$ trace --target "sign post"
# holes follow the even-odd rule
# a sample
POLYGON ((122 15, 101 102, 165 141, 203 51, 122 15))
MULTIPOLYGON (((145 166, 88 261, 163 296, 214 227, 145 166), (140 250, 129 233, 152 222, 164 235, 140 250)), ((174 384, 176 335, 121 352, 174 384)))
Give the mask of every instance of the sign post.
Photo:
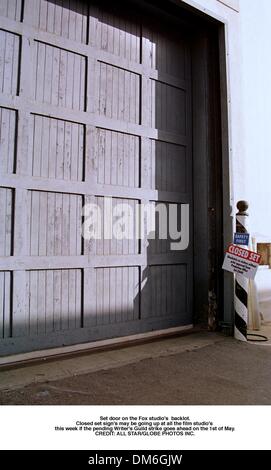
MULTIPOLYGON (((247 341, 248 308, 248 296, 249 280, 241 274, 235 273, 235 297, 234 301, 235 305, 234 332, 234 337, 239 340, 243 341, 247 341)), ((239 201, 237 204, 238 213, 236 215, 236 233, 243 234, 248 233, 248 215, 247 211, 248 207, 248 203, 245 201, 239 201)))

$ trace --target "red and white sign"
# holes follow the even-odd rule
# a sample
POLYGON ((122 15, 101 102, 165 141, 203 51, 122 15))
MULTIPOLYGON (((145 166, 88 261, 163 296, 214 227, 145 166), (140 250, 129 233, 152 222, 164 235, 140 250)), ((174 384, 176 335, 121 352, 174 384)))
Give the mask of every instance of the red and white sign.
POLYGON ((235 245, 231 244, 227 250, 226 254, 222 268, 228 271, 243 275, 245 277, 250 279, 254 279, 262 256, 254 252, 235 245))

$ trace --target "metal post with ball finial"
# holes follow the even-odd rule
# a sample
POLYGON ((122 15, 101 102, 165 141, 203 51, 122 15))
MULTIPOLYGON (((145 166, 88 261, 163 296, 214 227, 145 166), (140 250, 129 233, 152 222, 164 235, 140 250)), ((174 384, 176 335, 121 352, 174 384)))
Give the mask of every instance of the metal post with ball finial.
MULTIPOLYGON (((247 341, 248 308, 248 298, 249 280, 241 274, 235 274, 235 308, 234 331, 234 337, 239 340, 243 341, 247 341)), ((248 205, 247 201, 239 201, 237 204, 238 213, 236 215, 236 233, 248 233, 248 212, 247 214, 248 205)))

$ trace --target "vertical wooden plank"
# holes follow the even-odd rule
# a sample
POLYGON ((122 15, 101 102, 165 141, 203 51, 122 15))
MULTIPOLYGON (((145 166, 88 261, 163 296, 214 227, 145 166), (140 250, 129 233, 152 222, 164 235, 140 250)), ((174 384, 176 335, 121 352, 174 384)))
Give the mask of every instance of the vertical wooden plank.
POLYGON ((122 281, 121 280, 122 285, 121 294, 121 300, 122 322, 127 322, 127 280, 128 272, 129 268, 124 266, 120 268, 121 273, 121 277, 122 281))
POLYGON ((54 63, 53 60, 53 56, 54 48, 49 45, 45 45, 45 55, 44 76, 44 87, 43 102, 49 104, 51 104, 52 100, 52 79, 54 63))
POLYGON ((50 139, 49 134, 49 119, 45 117, 43 117, 42 119, 41 117, 42 123, 42 134, 41 145, 40 166, 40 172, 39 176, 43 177, 44 178, 48 178, 49 158, 49 143, 50 139))
POLYGON ((64 125, 64 121, 58 119, 57 124, 57 134, 56 155, 56 178, 59 179, 63 179, 64 175, 64 125))
POLYGON ((109 307, 110 323, 116 323, 116 290, 115 286, 116 282, 116 268, 112 267, 109 271, 109 288, 110 292, 109 301, 109 307))
POLYGON ((129 187, 136 187, 135 181, 136 181, 137 176, 135 173, 135 161, 137 157, 135 153, 135 143, 136 137, 127 135, 126 138, 126 168, 127 174, 126 185, 129 187))
POLYGON ((88 11, 88 5, 84 3, 86 2, 81 2, 78 4, 75 0, 74 2, 74 6, 73 8, 75 12, 75 41, 81 42, 85 44, 87 43, 87 39, 86 35, 87 31, 88 11))
POLYGON ((117 165, 118 151, 118 134, 115 132, 111 132, 111 184, 113 185, 117 185, 118 171, 117 165))
POLYGON ((124 111, 123 120, 126 122, 131 122, 130 119, 130 108, 132 108, 134 98, 131 95, 131 76, 132 76, 131 72, 125 70, 124 73, 124 111))
POLYGON ((119 95, 118 91, 119 87, 119 75, 120 69, 119 69, 116 67, 112 67, 112 118, 118 118, 117 113, 119 105, 118 100, 119 95))
POLYGON ((61 304, 61 330, 67 330, 68 328, 68 321, 69 301, 69 291, 68 274, 68 270, 64 269, 61 272, 62 289, 61 304))
POLYGON ((74 86, 75 93, 78 89, 79 91, 79 110, 84 111, 86 111, 86 92, 85 94, 86 88, 86 67, 87 65, 86 58, 81 56, 80 59, 80 87, 77 87, 75 83, 74 86))
POLYGON ((74 196, 72 197, 76 197, 77 207, 76 219, 77 237, 77 244, 76 255, 81 255, 83 254, 82 249, 83 251, 82 234, 82 217, 83 201, 83 197, 81 196, 74 196))
POLYGON ((113 231, 113 223, 116 222, 116 218, 114 217, 113 219, 113 216, 115 209, 117 203, 121 201, 113 197, 112 202, 112 239, 110 245, 110 250, 111 254, 117 254, 118 250, 118 241, 117 241, 113 231))
POLYGON ((129 205, 131 208, 131 217, 129 217, 128 228, 129 234, 129 238, 127 242, 127 254, 133 254, 137 253, 135 239, 135 226, 134 228, 135 222, 136 201, 132 200, 128 200, 129 205))
POLYGON ((67 6, 62 4, 61 21, 61 35, 66 38, 68 39, 69 37, 69 14, 70 12, 68 8, 65 8, 65 6, 67 6), (64 5, 64 9, 63 7, 64 5))
POLYGON ((70 180, 71 178, 71 134, 72 124, 69 122, 65 122, 64 125, 64 159, 63 157, 64 163, 63 176, 64 180, 70 180))
POLYGON ((110 322, 110 282, 109 273, 111 268, 104 268, 104 272, 103 285, 104 290, 103 309, 103 324, 109 324, 110 322))
POLYGON ((105 130, 100 129, 98 130, 97 131, 98 151, 98 179, 98 183, 104 183, 105 162, 105 130))
POLYGON ((43 102, 44 93, 45 75, 45 59, 46 47, 51 47, 44 44, 36 42, 35 44, 36 50, 36 61, 35 68, 36 66, 35 75, 35 91, 34 98, 39 102, 43 102))
POLYGON ((124 120, 125 110, 125 104, 126 106, 125 99, 125 71, 121 69, 118 69, 118 91, 117 98, 118 104, 116 108, 115 115, 114 113, 113 118, 124 120))
POLYGON ((97 112, 96 103, 96 94, 98 93, 97 84, 97 78, 96 76, 99 70, 99 64, 97 63, 97 59, 90 56, 89 57, 88 55, 86 67, 87 65, 87 94, 86 98, 87 106, 86 108, 87 112, 91 113, 95 113, 97 112))
POLYGON ((1 81, 0 83, 2 92, 6 94, 13 95, 17 95, 18 89, 19 55, 19 47, 20 39, 18 35, 1 30, 0 33, 0 42, 1 46, 0 53, 2 59, 0 63, 0 73, 1 81))
POLYGON ((167 312, 168 316, 171 316, 172 314, 172 301, 173 299, 171 293, 172 295, 172 281, 173 283, 172 274, 172 270, 170 265, 168 265, 167 267, 166 265, 167 277, 167 312))
POLYGON ((110 53, 113 53, 113 46, 114 48, 113 41, 113 28, 112 26, 113 16, 111 12, 108 12, 106 20, 107 22, 107 46, 106 50, 110 53))
POLYGON ((40 1, 39 21, 38 28, 44 31, 48 30, 47 29, 47 14, 48 2, 43 0, 40 1))
POLYGON ((105 115, 106 116, 107 115, 106 102, 106 76, 107 68, 106 64, 99 62, 99 109, 98 107, 99 114, 105 115))
POLYGON ((161 311, 161 315, 162 317, 166 317, 166 267, 162 266, 161 267, 161 295, 160 299, 161 311))
POLYGON ((118 31, 118 53, 119 57, 124 58, 125 58, 125 23, 124 19, 123 14, 122 15, 118 15, 118 16, 116 19, 118 31))
POLYGON ((134 280, 135 268, 133 267, 129 267, 128 270, 127 289, 127 320, 131 322, 134 318, 134 292, 135 278, 134 280))
POLYGON ((133 299, 133 320, 140 320, 141 316, 141 278, 142 276, 141 271, 141 267, 134 267, 134 278, 133 299))
POLYGON ((41 163, 42 145, 43 127, 43 123, 44 117, 34 115, 36 116, 33 116, 34 121, 33 130, 34 135, 33 142, 33 153, 32 168, 32 172, 33 176, 41 176, 41 163))
POLYGON ((102 298, 98 299, 98 289, 100 289, 100 284, 99 273, 93 268, 88 268, 83 271, 84 288, 83 290, 84 296, 83 300, 84 310, 83 324, 85 328, 97 325, 97 317, 101 310, 100 303, 102 298), (95 305, 97 300, 97 306, 95 305))
POLYGON ((109 131, 105 131, 105 143, 104 156, 105 154, 104 163, 105 166, 104 171, 104 183, 109 185, 110 183, 111 177, 110 179, 111 173, 111 151, 112 153, 111 144, 111 132, 109 131))
POLYGON ((0 173, 4 175, 7 174, 11 174, 14 172, 15 162, 15 136, 17 116, 17 112, 13 110, 9 110, 4 108, 0 108, 0 173))
POLYGON ((125 134, 123 134, 123 186, 129 186, 129 174, 128 170, 129 156, 130 158, 129 151, 129 136, 128 136, 125 134))
POLYGON ((48 119, 49 123, 49 132, 48 153, 48 178, 51 179, 55 179, 56 177, 56 165, 57 143, 57 120, 55 119, 50 119, 52 118, 48 119))
POLYGON ((47 256, 53 256, 55 253, 54 241, 55 239, 55 209, 54 211, 55 205, 55 193, 49 193, 51 192, 47 193, 47 233, 46 248, 47 256))
POLYGON ((4 82, 4 67, 5 55, 6 37, 6 33, 2 30, 0 30, 0 56, 2 59, 0 62, 0 91, 3 92, 4 90, 3 86, 4 82))
POLYGON ((164 185, 163 187, 165 176, 166 178, 166 174, 167 173, 163 172, 163 143, 158 141, 156 143, 156 163, 155 180, 155 188, 159 190, 163 190, 164 185))
POLYGON ((45 276, 46 272, 44 270, 40 270, 39 272, 38 270, 38 311, 37 315, 38 319, 38 335, 44 335, 46 332, 46 280, 45 276))
POLYGON ((137 20, 136 18, 131 20, 130 23, 130 60, 134 62, 136 62, 137 51, 136 46, 136 34, 137 24, 137 20))
POLYGON ((127 298, 126 303, 126 315, 127 321, 129 321, 133 320, 133 298, 134 278, 134 267, 128 267, 127 269, 126 290, 126 294, 127 298))
POLYGON ((1 220, 0 229, 0 256, 10 256, 12 253, 12 217, 13 195, 12 190, 7 188, 0 188, 0 216, 1 220))
POLYGON ((98 180, 98 175, 100 175, 100 168, 99 164, 100 156, 99 152, 100 150, 100 142, 102 130, 98 130, 93 126, 86 126, 85 130, 86 134, 85 145, 86 145, 85 152, 85 181, 96 184, 98 180))
MULTIPOLYGON (((59 105, 59 96, 60 92, 59 88, 60 70, 61 50, 57 48, 52 48, 53 62, 51 81, 52 81, 51 98, 51 103, 54 107, 59 105)), ((57 9, 57 4, 56 7, 57 9)))
POLYGON ((124 186, 124 142, 124 134, 120 133, 119 132, 118 139, 119 144, 118 151, 118 184, 122 186, 124 186))
POLYGON ((103 213, 104 208, 103 205, 103 198, 101 197, 97 197, 95 201, 95 203, 93 199, 94 204, 96 203, 97 205, 99 214, 101 218, 100 225, 99 223, 100 229, 100 238, 96 240, 95 247, 96 245, 96 254, 99 255, 103 255, 104 241, 104 232, 103 213))
POLYGON ((62 254, 62 233, 63 227, 62 229, 63 221, 63 195, 61 194, 56 194, 55 199, 55 256, 61 256, 62 254))
POLYGON ((76 328, 76 270, 73 269, 69 269, 68 272, 68 329, 72 329, 76 328))
POLYGON ((68 36, 70 40, 75 41, 76 39, 76 28, 77 6, 75 1, 71 0, 70 1, 69 6, 69 10, 68 29, 68 36))
POLYGON ((113 53, 118 56, 120 56, 120 32, 119 23, 119 19, 117 16, 113 16, 115 17, 112 17, 113 27, 113 53))
POLYGON ((0 338, 4 338, 5 337, 4 333, 5 317, 5 272, 0 272, 0 338))
POLYGON ((55 3, 53 3, 49 1, 48 3, 47 1, 47 30, 48 32, 53 34, 54 32, 55 14, 55 7, 56 7, 55 3))
POLYGON ((94 4, 90 4, 89 7, 88 17, 89 19, 89 27, 88 44, 93 47, 98 46, 97 41, 97 34, 99 26, 99 19, 98 21, 99 15, 98 6, 94 4))
POLYGON ((53 292, 54 310, 54 331, 59 331, 61 328, 61 306, 62 288, 61 275, 61 271, 59 270, 54 270, 53 274, 54 276, 54 288, 53 292))
POLYGON ((84 179, 85 168, 86 148, 86 126, 80 125, 79 129, 78 138, 78 161, 77 180, 79 181, 83 181, 84 179))
POLYGON ((151 187, 154 189, 156 189, 156 169, 159 162, 157 162, 156 154, 158 153, 157 149, 158 143, 158 141, 154 140, 151 141, 152 148, 152 152, 150 161, 149 165, 150 173, 151 187))
MULTIPOLYGON (((39 252, 39 241, 40 227, 39 223, 40 211, 40 193, 37 191, 29 191, 29 202, 31 210, 30 211, 30 243, 29 241, 30 250, 29 254, 33 256, 37 256, 39 252)), ((15 230, 16 228, 16 216, 15 218, 15 230)))
POLYGON ((84 311, 83 298, 82 299, 83 292, 82 294, 83 282, 82 273, 83 271, 77 268, 76 273, 76 284, 75 291, 76 295, 75 304, 75 312, 76 324, 76 328, 79 328, 84 327, 84 319, 83 315, 84 311))
MULTIPOLYGON (((150 160, 152 157, 154 153, 154 149, 153 148, 155 145, 154 141, 151 141, 151 140, 147 138, 141 137, 141 161, 140 170, 141 176, 140 174, 141 186, 142 188, 149 189, 150 187, 150 181, 152 180, 151 176, 155 174, 155 170, 152 166, 150 160)), ((155 185, 153 186, 154 182, 152 182, 152 187, 150 188, 155 189, 155 185)))
POLYGON ((131 227, 133 223, 133 206, 132 208, 133 201, 132 201, 125 199, 123 201, 123 212, 125 224, 125 237, 123 240, 123 254, 128 255, 129 253, 129 239, 130 233, 126 233, 131 230, 131 227))
POLYGON ((54 310, 54 300, 53 296, 54 288, 54 275, 53 270, 48 269, 50 270, 45 271, 46 296, 46 311, 45 324, 45 328, 46 334, 50 334, 53 330, 54 310))
POLYGON ((46 256, 47 254, 47 239, 48 227, 47 223, 48 215, 47 213, 48 209, 47 198, 48 193, 44 192, 40 192, 39 195, 39 217, 38 222, 39 238, 38 255, 41 256, 46 256))
POLYGON ((30 336, 38 335, 38 322, 39 302, 38 293, 39 289, 38 280, 38 271, 27 271, 26 274, 29 288, 28 289, 29 295, 28 308, 27 310, 29 318, 29 332, 30 336))
POLYGON ((29 112, 19 111, 18 115, 17 132, 17 150, 16 155, 17 153, 16 166, 16 173, 22 175, 30 175, 31 173, 32 163, 31 154, 29 151, 31 137, 31 132, 33 128, 32 123, 32 118, 29 112))
POLYGON ((11 304, 12 284, 11 279, 12 273, 10 272, 5 272, 4 275, 4 322, 3 335, 5 338, 11 336, 11 304))
POLYGON ((149 317, 151 313, 151 285, 150 270, 150 266, 147 266, 147 264, 145 264, 141 266, 140 273, 140 309, 141 319, 145 319, 149 317))
POLYGON ((76 197, 72 196, 70 196, 68 211, 69 211, 69 217, 67 227, 67 234, 69 243, 68 244, 68 254, 71 255, 76 255, 77 253, 77 221, 76 217, 77 211, 77 201, 76 197))
POLYGON ((8 5, 7 0, 1 0, 0 5, 0 16, 7 17, 8 15, 8 5))
POLYGON ((18 256, 26 254, 27 230, 27 215, 28 195, 27 191, 22 189, 16 189, 15 196, 15 206, 14 210, 15 212, 14 217, 15 221, 14 232, 14 255, 18 256))
POLYGON ((61 25, 62 17, 62 10, 63 8, 61 3, 57 2, 55 2, 55 7, 54 26, 54 33, 58 35, 61 35, 62 33, 61 25))
POLYGON ((26 316, 26 271, 13 271, 13 304, 12 327, 12 336, 17 337, 26 336, 28 332, 28 324, 26 316))
POLYGON ((59 72, 58 93, 58 105, 62 107, 65 107, 66 103, 66 87, 67 67, 67 62, 68 52, 64 50, 60 49, 60 63, 59 72))
POLYGON ((123 287, 122 282, 122 272, 120 267, 116 267, 118 268, 115 268, 115 286, 116 312, 116 322, 118 322, 118 323, 122 321, 122 291, 123 287))
MULTIPOLYGON (((84 217, 83 218, 83 223, 86 224, 86 231, 89 227, 89 225, 91 225, 96 222, 94 215, 92 212, 93 211, 89 212, 90 205, 95 204, 97 199, 93 196, 85 196, 83 202, 84 206, 83 213, 84 217)), ((85 238, 83 233, 84 240, 83 243, 83 254, 88 255, 89 259, 94 256, 95 256, 96 252, 96 241, 92 237, 89 241, 86 236, 85 238)))
POLYGON ((24 23, 25 23, 37 28, 39 24, 40 0, 24 0, 24 4, 23 19, 24 23))
MULTIPOLYGON (((72 109, 78 109, 79 103, 79 96, 78 89, 74 84, 74 72, 79 69, 78 68, 77 64, 75 61, 75 54, 68 52, 67 55, 66 81, 65 96, 65 106, 72 109)), ((81 59, 79 56, 79 60, 81 59)), ((80 71, 80 66, 79 68, 80 71)))
POLYGON ((8 149, 8 141, 9 127, 7 124, 7 112, 4 108, 0 108, 0 170, 1 174, 5 174, 7 173, 8 163, 9 154, 8 149))
POLYGON ((102 324, 103 306, 103 268, 97 268, 96 271, 96 305, 97 325, 98 325, 102 324))
MULTIPOLYGON (((69 239, 70 229, 70 200, 76 196, 71 195, 67 194, 63 194, 62 213, 62 235, 61 239, 62 245, 62 255, 67 256, 71 254, 69 249, 70 247, 69 239)), ((77 219, 75 219, 73 223, 77 224, 77 219)))
POLYGON ((78 125, 80 124, 71 123, 70 148, 70 172, 69 170, 70 178, 71 180, 80 181, 82 181, 82 174, 80 178, 80 174, 78 171, 78 166, 80 165, 80 161, 83 157, 84 156, 80 154, 78 142, 79 142, 79 133, 84 126, 78 125))

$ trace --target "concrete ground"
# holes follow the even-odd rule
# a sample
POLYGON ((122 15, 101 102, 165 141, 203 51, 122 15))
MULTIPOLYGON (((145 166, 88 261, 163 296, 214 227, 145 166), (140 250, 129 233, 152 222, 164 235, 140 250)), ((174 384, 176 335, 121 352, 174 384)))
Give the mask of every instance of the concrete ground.
MULTIPOLYGON (((136 405, 181 405, 271 405, 271 341, 261 344, 243 343, 216 333, 198 332, 189 335, 170 338, 113 350, 88 354, 0 371, 0 404, 47 405, 123 405, 127 404, 136 405)), ((271 339, 271 325, 260 334, 268 334, 271 339)))

